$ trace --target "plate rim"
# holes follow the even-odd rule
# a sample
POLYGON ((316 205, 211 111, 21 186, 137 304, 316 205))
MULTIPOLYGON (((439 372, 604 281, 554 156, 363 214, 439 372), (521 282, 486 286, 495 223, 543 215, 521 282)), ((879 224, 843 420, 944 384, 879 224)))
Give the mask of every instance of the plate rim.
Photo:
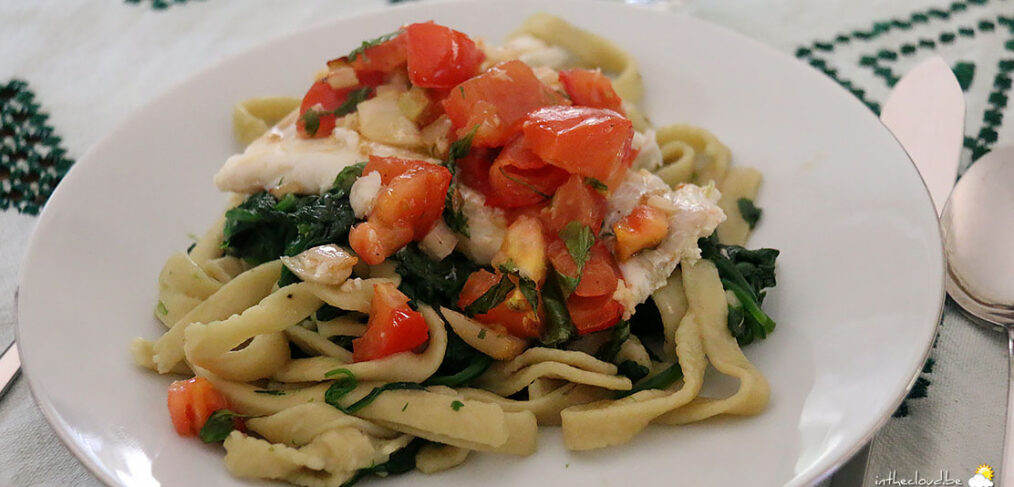
MULTIPOLYGON (((425 11, 430 6, 485 4, 511 5, 511 0, 429 0, 425 2, 407 3, 369 7, 345 17, 338 17, 312 23, 287 33, 271 37, 238 51, 222 57, 172 83, 144 102, 130 111, 104 135, 86 149, 64 176, 65 181, 97 163, 94 154, 103 147, 116 141, 120 132, 130 125, 137 114, 151 109, 181 89, 226 64, 306 32, 388 12, 392 9, 425 11)), ((871 442, 906 398, 922 373, 922 368, 932 351, 933 338, 935 334, 931 333, 923 348, 919 362, 907 383, 890 402, 891 408, 877 418, 855 443, 848 448, 825 468, 812 468, 804 475, 797 474, 788 485, 812 485, 830 478, 859 451, 871 442)), ((70 428, 57 411, 49 397, 38 392, 40 388, 31 372, 30 361, 21 353, 21 368, 32 397, 48 424, 63 444, 81 465, 99 480, 110 487, 124 485, 84 451, 71 435, 70 428)), ((702 25, 769 53, 806 68, 805 72, 814 82, 825 83, 837 90, 845 90, 840 85, 782 50, 724 25, 682 12, 652 10, 654 14, 672 16, 682 21, 702 25)), ((17 278, 14 304, 15 328, 15 341, 20 344, 23 325, 20 290, 39 246, 40 230, 51 225, 52 213, 50 202, 62 197, 64 184, 59 184, 40 213, 27 243, 17 278)), ((938 294, 933 330, 939 327, 946 304, 946 260, 940 226, 936 225, 934 248, 941 262, 941 270, 937 284, 938 294)), ((872 111, 866 110, 864 116, 871 116, 903 152, 908 163, 914 168, 925 197, 924 211, 935 213, 928 187, 909 153, 893 134, 872 111)), ((635 5, 618 3, 607 0, 593 0, 598 9, 645 9, 635 5)), ((850 97, 849 103, 862 104, 857 98, 850 97)), ((578 0, 562 0, 567 3, 578 5, 578 0)), ((584 0, 579 4, 586 6, 589 2, 584 0)))

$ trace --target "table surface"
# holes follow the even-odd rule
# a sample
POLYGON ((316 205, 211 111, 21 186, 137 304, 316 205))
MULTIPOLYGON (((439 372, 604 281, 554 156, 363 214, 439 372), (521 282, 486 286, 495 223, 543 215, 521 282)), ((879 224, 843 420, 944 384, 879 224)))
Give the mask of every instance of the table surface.
MULTIPOLYGON (((185 77, 230 55, 307 26, 367 10, 390 8, 391 1, 309 0, 295 2, 163 0, 96 1, 92 0, 38 0, 0 3, 0 133, 42 134, 34 140, 0 144, 0 350, 14 339, 16 278, 39 209, 74 160, 137 108, 185 77)), ((731 27, 791 54, 831 77, 877 112, 895 80, 927 56, 940 55, 952 66, 966 94, 966 133, 961 165, 962 171, 993 147, 1014 140, 1012 124, 1003 124, 1014 71, 1014 0, 919 0, 673 0, 644 7, 679 11, 731 27)), ((981 463, 1000 468, 1007 376, 1006 343, 1001 334, 971 324, 949 300, 933 351, 910 396, 874 440, 864 485, 885 485, 910 479, 969 479, 981 463)), ((19 381, 0 401, 0 436, 6 445, 0 452, 0 486, 100 485, 65 449, 41 416, 24 381, 19 381)))

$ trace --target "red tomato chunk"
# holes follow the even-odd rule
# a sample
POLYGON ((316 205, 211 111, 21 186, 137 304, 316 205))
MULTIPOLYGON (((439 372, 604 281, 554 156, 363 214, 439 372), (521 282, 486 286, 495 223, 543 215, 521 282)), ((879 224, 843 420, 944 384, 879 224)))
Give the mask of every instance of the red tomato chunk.
POLYGON ((366 222, 360 223, 349 232, 349 243, 352 248, 365 263, 373 265, 380 263, 411 241, 422 239, 432 228, 443 212, 447 192, 452 176, 447 168, 422 161, 372 156, 363 173, 379 172, 384 185, 366 222))
POLYGON ((168 389, 168 407, 173 425, 177 433, 182 436, 197 436, 207 420, 214 411, 229 408, 225 396, 215 388, 208 379, 201 377, 195 377, 190 379, 172 382, 168 389))
POLYGON ((423 345, 429 338, 429 329, 422 314, 411 309, 408 305, 409 299, 395 287, 394 283, 382 283, 374 286, 370 315, 366 331, 363 335, 352 342, 354 362, 368 361, 383 358, 396 353, 411 351, 423 345))
POLYGON ((539 109, 527 115, 521 128, 531 150, 544 161, 572 173, 597 179, 612 188, 616 187, 623 178, 631 160, 630 155, 633 130, 631 121, 611 110, 583 107, 554 106, 539 109))
POLYGON ((413 85, 426 88, 451 88, 475 75, 486 56, 468 36, 458 31, 431 22, 411 24, 404 29, 407 40, 407 61, 409 78, 413 85))
POLYGON ((356 88, 352 87, 336 90, 324 81, 316 81, 305 95, 300 106, 299 118, 296 123, 299 134, 305 137, 320 138, 329 136, 335 127, 336 121, 336 115, 329 113, 320 115, 318 127, 312 134, 307 133, 303 116, 308 111, 312 109, 321 112, 329 112, 333 111, 343 104, 351 91, 356 88))
POLYGON ((574 105, 608 109, 624 114, 622 107, 622 100, 615 92, 610 80, 598 70, 577 69, 561 70, 559 74, 560 81, 574 105))
POLYGON ((505 145, 517 131, 517 124, 530 112, 541 107, 563 103, 565 99, 539 81, 530 67, 520 61, 514 60, 497 64, 486 71, 458 85, 443 102, 444 109, 456 128, 458 137, 463 137, 475 127, 479 127, 472 143, 474 147, 496 147, 505 145))
MULTIPOLYGON (((541 304, 538 312, 533 312, 529 303, 522 297, 512 295, 520 293, 515 289, 507 300, 491 309, 486 313, 478 314, 473 317, 478 321, 503 328, 509 333, 515 336, 529 338, 536 338, 542 334, 541 304)), ((481 296, 500 281, 501 276, 499 272, 495 274, 485 270, 479 270, 471 275, 463 288, 459 297, 458 307, 463 309, 481 296)))

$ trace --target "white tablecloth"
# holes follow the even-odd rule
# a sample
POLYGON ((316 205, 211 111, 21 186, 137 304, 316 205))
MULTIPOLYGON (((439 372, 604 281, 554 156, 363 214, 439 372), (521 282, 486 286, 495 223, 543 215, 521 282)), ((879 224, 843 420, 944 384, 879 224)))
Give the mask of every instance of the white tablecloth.
MULTIPOLYGON (((180 0, 107 1, 83 0, 10 0, 0 3, 0 105, 11 111, 12 95, 22 101, 30 93, 38 107, 30 112, 49 114, 48 120, 1 118, 2 124, 29 123, 48 126, 60 140, 47 139, 46 144, 64 150, 69 161, 80 155, 138 107, 183 78, 230 55, 304 27, 370 9, 390 8, 384 0, 357 1, 315 0, 285 2, 257 0, 239 2, 180 0), (12 80, 25 80, 25 85, 7 84, 12 80)), ((922 0, 683 0, 650 7, 678 10, 731 27, 794 55, 837 80, 876 110, 886 97, 890 84, 923 57, 938 53, 950 62, 967 88, 967 137, 962 167, 997 143, 1011 142, 1014 130, 1002 123, 1014 69, 1014 2, 1001 0, 926 1, 922 0)), ((971 324, 949 303, 932 356, 912 396, 876 437, 865 485, 887 478, 933 480, 944 473, 965 483, 981 462, 999 468, 1007 379, 1004 337, 971 324)), ((69 454, 40 415, 23 379, 0 402, 0 486, 98 485, 97 481, 69 454)), ((15 337, 14 293, 19 266, 36 219, 35 212, 62 171, 52 168, 42 178, 29 176, 38 168, 8 156, 0 159, 0 350, 15 337)))

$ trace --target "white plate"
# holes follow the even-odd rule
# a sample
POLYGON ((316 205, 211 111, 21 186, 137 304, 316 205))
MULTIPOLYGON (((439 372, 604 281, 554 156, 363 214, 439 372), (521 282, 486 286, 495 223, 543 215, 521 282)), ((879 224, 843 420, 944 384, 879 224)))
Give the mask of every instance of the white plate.
POLYGON ((474 485, 479 477, 485 485, 806 485, 822 477, 857 449, 896 408, 922 365, 935 330, 943 298, 941 245, 930 199, 908 157, 869 110, 823 75, 777 51, 705 22, 607 3, 526 1, 413 4, 314 28, 243 54, 194 77, 148 105, 81 158, 48 203, 30 245, 21 281, 19 341, 29 382, 42 411, 68 446, 99 478, 113 485, 250 485, 230 477, 222 463, 222 448, 179 437, 172 430, 165 403, 167 379, 134 367, 126 349, 132 336, 157 337, 163 330, 152 317, 158 270, 169 253, 188 246, 187 233, 200 233, 221 213, 224 200, 210 180, 226 157, 238 149, 231 135, 231 106, 251 95, 300 94, 323 61, 406 22, 431 19, 497 42, 536 10, 548 10, 613 39, 636 56, 644 74, 647 112, 658 125, 684 121, 709 128, 733 149, 734 163, 759 167, 766 176, 758 204, 766 211, 750 245, 781 248, 777 286, 764 305, 779 323, 775 334, 745 351, 771 382, 771 402, 764 414, 746 419, 723 418, 685 427, 653 427, 624 447, 577 454, 564 451, 558 429, 545 428, 538 453, 528 459, 476 454, 462 467, 432 477, 416 473, 376 483, 386 485, 474 485))

